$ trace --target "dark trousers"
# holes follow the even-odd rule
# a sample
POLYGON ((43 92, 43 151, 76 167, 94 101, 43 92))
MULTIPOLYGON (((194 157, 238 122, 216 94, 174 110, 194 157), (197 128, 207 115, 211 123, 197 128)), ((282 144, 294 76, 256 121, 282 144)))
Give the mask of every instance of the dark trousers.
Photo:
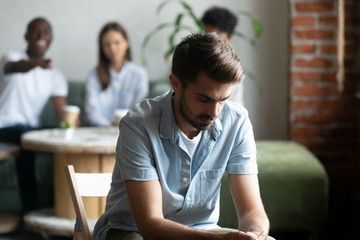
MULTIPOLYGON (((38 195, 36 178, 35 173, 35 156, 34 152, 26 150, 21 148, 21 150, 18 156, 15 160, 16 171, 19 188, 20 197, 23 208, 22 211, 24 213, 36 209, 38 200, 38 195)), ((21 136, 22 134, 35 129, 29 126, 19 125, 9 127, 0 128, 0 140, 1 142, 17 144, 17 145, 21 146, 21 136)))

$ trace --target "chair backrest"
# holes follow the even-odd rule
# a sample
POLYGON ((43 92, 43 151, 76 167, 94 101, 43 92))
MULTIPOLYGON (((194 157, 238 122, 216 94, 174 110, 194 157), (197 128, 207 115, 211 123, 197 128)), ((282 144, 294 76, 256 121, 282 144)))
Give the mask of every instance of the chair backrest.
POLYGON ((67 165, 65 171, 70 193, 75 211, 76 215, 76 222, 74 227, 74 231, 73 240, 91 240, 91 233, 87 222, 86 215, 83 202, 81 196, 94 197, 102 197, 107 196, 110 188, 111 179, 112 173, 75 173, 74 167, 71 165, 67 165))

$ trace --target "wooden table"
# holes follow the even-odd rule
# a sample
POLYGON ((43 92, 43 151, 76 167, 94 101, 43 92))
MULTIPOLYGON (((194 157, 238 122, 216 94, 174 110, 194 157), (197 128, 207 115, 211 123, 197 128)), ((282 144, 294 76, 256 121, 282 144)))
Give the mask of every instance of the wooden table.
MULTIPOLYGON (((54 194, 55 216, 62 218, 75 218, 75 215, 65 176, 65 165, 73 165, 76 172, 108 172, 112 173, 115 161, 115 154, 118 132, 118 128, 93 128, 81 128, 71 129, 70 131, 61 129, 51 129, 31 131, 26 133, 22 136, 22 146, 26 149, 35 151, 54 152, 54 194)), ((85 197, 83 200, 87 217, 97 219, 104 212, 105 206, 105 198, 85 197)))

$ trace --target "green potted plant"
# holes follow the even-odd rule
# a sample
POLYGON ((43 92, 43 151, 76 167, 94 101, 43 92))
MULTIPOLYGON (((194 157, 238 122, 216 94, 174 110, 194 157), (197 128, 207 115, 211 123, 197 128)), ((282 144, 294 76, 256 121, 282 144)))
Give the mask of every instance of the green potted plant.
MULTIPOLYGON (((158 5, 156 10, 156 14, 160 14, 164 7, 172 3, 178 4, 181 6, 179 14, 175 14, 175 19, 171 22, 166 22, 160 24, 154 28, 147 34, 143 40, 141 47, 141 57, 143 65, 147 65, 146 53, 146 49, 152 37, 160 31, 164 29, 168 28, 172 29, 167 39, 168 45, 167 49, 165 53, 165 59, 172 55, 174 51, 177 44, 176 37, 179 33, 179 32, 184 30, 193 33, 200 32, 204 31, 204 24, 201 19, 201 17, 196 15, 193 9, 186 1, 182 0, 164 0, 158 5), (190 18, 194 25, 195 26, 191 26, 183 22, 185 18, 190 18)), ((234 31, 234 37, 238 37, 246 41, 250 44, 254 46, 256 43, 256 39, 261 35, 262 29, 261 23, 252 16, 249 12, 242 10, 235 12, 239 16, 239 20, 244 17, 249 19, 251 24, 252 29, 254 33, 252 37, 250 37, 243 33, 239 31, 234 31)))

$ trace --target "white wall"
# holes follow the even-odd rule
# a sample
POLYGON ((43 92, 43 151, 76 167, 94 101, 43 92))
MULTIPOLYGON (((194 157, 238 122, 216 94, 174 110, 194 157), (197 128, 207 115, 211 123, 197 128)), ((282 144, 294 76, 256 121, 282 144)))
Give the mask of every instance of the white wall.
MULTIPOLYGON (((25 49, 26 45, 23 37, 27 23, 34 17, 42 16, 48 19, 53 26, 54 40, 47 55, 52 58, 56 67, 63 71, 67 78, 73 80, 83 81, 90 69, 96 65, 97 57, 97 39, 98 33, 103 24, 109 21, 119 21, 127 29, 132 47, 133 60, 140 64, 140 46, 144 37, 152 28, 160 23, 173 21, 179 9, 179 4, 169 4, 159 16, 154 13, 161 0, 63 0, 59 1, 39 0, 0 0, 0 55, 4 54, 9 49, 25 49)), ((235 11, 242 10, 248 10, 263 23, 263 33, 255 48, 237 38, 232 41, 247 70, 255 74, 255 79, 246 78, 244 83, 245 89, 245 105, 248 109, 254 126, 255 135, 257 139, 287 139, 288 69, 288 11, 287 0, 274 0, 270 1, 260 0, 192 0, 188 1, 199 16, 209 7, 220 4, 235 11)), ((150 78, 154 80, 167 79, 170 67, 170 63, 163 58, 166 48, 168 31, 163 30, 151 40, 147 53, 149 63, 147 67, 150 78)), ((240 18, 239 30, 246 33, 251 34, 247 20, 240 18)))

